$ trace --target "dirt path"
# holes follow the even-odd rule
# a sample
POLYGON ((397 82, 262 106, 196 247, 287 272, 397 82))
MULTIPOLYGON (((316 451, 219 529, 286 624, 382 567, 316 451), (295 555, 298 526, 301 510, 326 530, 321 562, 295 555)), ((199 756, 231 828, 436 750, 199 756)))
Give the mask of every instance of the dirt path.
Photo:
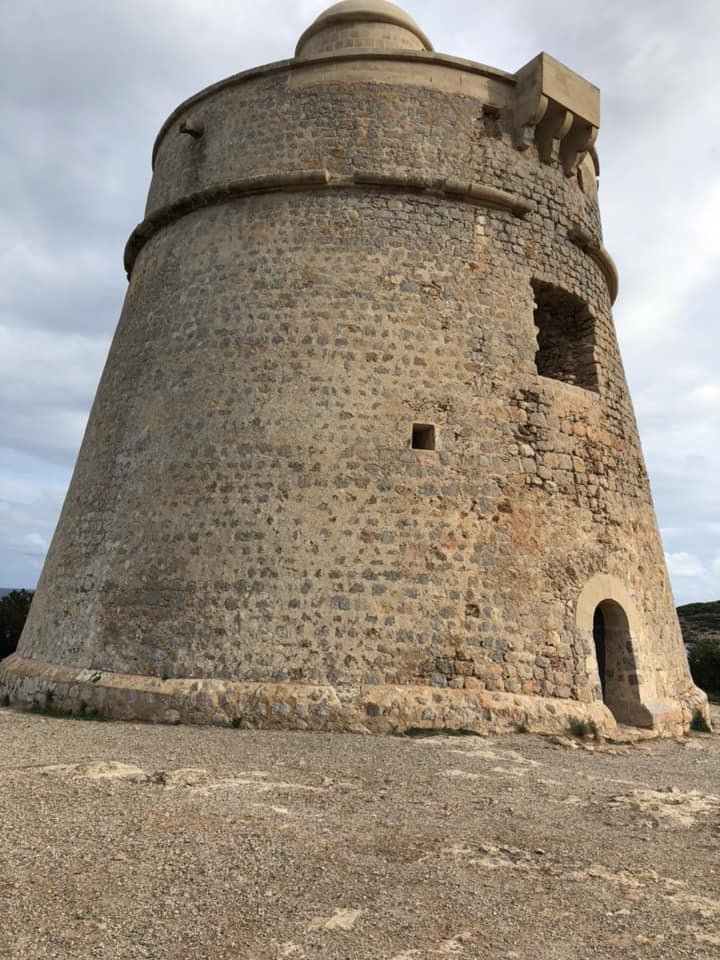
POLYGON ((0 859, 0 957, 27 960, 90 958, 176 960, 423 960, 440 957, 516 960, 576 960, 588 958, 713 958, 720 956, 720 736, 694 735, 683 741, 581 747, 531 736, 398 738, 148 726, 53 719, 2 709, 0 713, 0 821, 3 831, 0 859))

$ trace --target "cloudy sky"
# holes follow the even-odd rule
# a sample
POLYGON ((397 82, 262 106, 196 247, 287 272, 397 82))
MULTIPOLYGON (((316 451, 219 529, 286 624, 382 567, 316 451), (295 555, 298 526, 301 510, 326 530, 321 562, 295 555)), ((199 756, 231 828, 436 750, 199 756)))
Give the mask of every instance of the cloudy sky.
MULTIPOLYGON (((300 33, 327 4, 307 0, 51 0, 0 0, 0 166, 3 187, 0 202, 0 586, 34 586, 58 515, 125 289, 121 250, 132 228, 141 217, 150 176, 150 149, 162 121, 179 102, 209 83, 248 67, 290 56, 300 33)), ((615 317, 638 419, 677 603, 720 598, 720 227, 720 83, 717 72, 720 3, 716 0, 485 0, 409 0, 405 5, 439 50, 514 71, 543 49, 601 87, 603 114, 599 146, 605 243, 618 264, 621 282, 615 317)))

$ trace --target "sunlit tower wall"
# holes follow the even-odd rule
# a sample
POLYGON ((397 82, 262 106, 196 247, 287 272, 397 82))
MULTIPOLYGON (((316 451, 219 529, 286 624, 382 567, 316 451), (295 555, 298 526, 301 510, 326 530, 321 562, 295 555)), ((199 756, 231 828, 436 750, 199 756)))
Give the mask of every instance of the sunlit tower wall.
POLYGON ((128 292, 69 490, 18 651, 0 666, 5 702, 44 703, 121 718, 303 728, 385 731, 424 727, 558 730, 582 719, 611 735, 623 723, 675 734, 708 705, 690 679, 611 314, 618 277, 602 241, 597 195, 599 90, 543 52, 515 74, 437 53, 415 21, 391 3, 350 1, 329 8, 301 36, 294 58, 231 76, 185 101, 165 122, 156 141, 147 210, 125 248, 128 292))

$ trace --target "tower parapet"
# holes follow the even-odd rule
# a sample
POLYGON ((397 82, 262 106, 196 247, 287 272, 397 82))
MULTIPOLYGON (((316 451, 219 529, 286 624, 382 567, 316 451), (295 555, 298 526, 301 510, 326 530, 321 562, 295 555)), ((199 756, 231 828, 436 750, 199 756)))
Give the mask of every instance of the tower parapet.
POLYGON ((515 75, 437 53, 414 21, 391 4, 353 1, 332 6, 302 35, 295 58, 244 72, 212 86, 179 106, 159 133, 147 208, 126 249, 129 289, 72 481, 18 653, 0 666, 6 696, 24 703, 52 692, 55 703, 129 718, 382 731, 418 727, 557 729, 580 717, 611 733, 619 721, 674 733, 706 702, 690 681, 611 314, 618 278, 602 243, 596 186, 598 90, 543 53, 515 75))

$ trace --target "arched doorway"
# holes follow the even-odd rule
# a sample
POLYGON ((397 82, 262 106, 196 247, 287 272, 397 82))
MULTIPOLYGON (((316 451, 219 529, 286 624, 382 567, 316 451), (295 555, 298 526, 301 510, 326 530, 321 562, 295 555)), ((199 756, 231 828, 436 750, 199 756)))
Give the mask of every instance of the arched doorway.
POLYGON ((637 722, 639 709, 641 705, 638 674, 628 618, 622 606, 614 600, 606 599, 596 605, 593 616, 593 639, 603 700, 618 721, 629 723, 637 722))
POLYGON ((657 696, 652 666, 648 658, 648 644, 643 617, 624 583, 612 574, 598 573, 585 582, 576 600, 575 623, 585 656, 585 666, 588 685, 581 698, 589 701, 601 699, 619 723, 646 727, 662 726, 673 709, 657 696))

